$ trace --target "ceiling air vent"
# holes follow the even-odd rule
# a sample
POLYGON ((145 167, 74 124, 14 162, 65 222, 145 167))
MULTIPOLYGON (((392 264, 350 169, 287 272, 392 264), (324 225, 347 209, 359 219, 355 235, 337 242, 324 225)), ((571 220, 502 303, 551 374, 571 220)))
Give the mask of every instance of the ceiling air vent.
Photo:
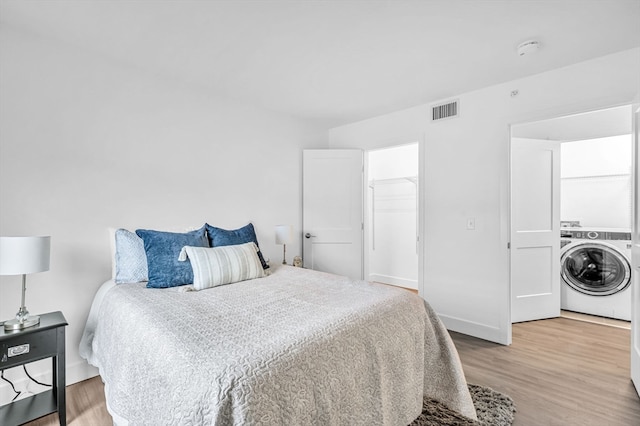
POLYGON ((434 106, 432 108, 432 121, 455 117, 459 115, 459 104, 458 100, 456 100, 451 102, 434 106))

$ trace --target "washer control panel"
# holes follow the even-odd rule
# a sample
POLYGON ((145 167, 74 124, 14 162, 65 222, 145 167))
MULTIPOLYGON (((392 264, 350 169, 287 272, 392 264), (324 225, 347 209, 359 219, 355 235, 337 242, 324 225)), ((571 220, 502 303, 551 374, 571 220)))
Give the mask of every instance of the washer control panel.
POLYGON ((631 241, 631 232, 602 231, 588 230, 577 230, 561 229, 561 238, 574 238, 578 239, 599 240, 628 241, 631 241))

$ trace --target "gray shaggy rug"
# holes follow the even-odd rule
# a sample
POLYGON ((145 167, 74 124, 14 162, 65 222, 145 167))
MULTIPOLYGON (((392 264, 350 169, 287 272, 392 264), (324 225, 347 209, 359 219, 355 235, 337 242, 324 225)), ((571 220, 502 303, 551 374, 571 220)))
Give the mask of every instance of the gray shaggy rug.
POLYGON ((441 403, 431 399, 425 398, 423 402, 423 410, 421 415, 417 419, 412 422, 410 426, 508 426, 512 425, 516 409, 513 400, 508 396, 487 387, 469 384, 469 388, 476 410, 478 421, 472 420, 456 412, 451 410, 441 403))

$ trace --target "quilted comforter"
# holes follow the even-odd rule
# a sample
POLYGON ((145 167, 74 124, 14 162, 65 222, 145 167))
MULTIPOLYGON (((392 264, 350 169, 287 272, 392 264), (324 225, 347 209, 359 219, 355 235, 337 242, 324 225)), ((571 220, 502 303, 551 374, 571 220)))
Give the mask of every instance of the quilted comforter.
POLYGON ((115 285, 112 281, 105 283, 96 296, 81 343, 80 354, 98 368, 104 382, 108 409, 118 425, 408 425, 421 413, 423 395, 439 400, 470 418, 476 417, 457 353, 446 330, 432 309, 417 295, 392 287, 350 280, 344 277, 282 265, 267 277, 195 292, 186 286, 169 289, 146 289, 144 283, 115 285))

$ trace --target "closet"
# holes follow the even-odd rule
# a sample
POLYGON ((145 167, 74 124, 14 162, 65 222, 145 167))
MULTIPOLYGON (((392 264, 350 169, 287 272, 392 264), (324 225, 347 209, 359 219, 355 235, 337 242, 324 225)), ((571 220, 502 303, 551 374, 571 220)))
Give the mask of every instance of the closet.
POLYGON ((368 151, 367 231, 368 235, 367 253, 368 257, 367 280, 418 290, 418 143, 368 151))

